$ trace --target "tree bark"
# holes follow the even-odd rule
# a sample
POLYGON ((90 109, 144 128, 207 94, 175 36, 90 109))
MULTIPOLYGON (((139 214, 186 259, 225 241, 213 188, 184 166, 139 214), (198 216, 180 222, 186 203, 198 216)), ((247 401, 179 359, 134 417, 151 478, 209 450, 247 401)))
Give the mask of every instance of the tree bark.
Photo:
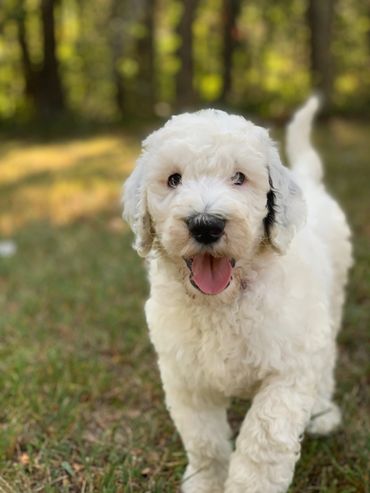
POLYGON ((39 99, 40 110, 45 116, 64 110, 65 106, 65 99, 60 75, 59 64, 56 52, 57 47, 55 30, 55 10, 58 0, 41 0, 40 9, 41 7, 41 20, 43 48, 43 61, 42 68, 40 72, 39 85, 40 90, 39 99))
POLYGON ((140 38, 137 45, 137 52, 139 63, 139 70, 137 80, 137 90, 138 102, 141 109, 140 113, 149 114, 149 115, 153 113, 153 107, 155 100, 155 95, 156 91, 155 86, 155 4, 156 4, 155 0, 146 0, 143 15, 143 24, 145 32, 145 35, 140 38))
POLYGON ((238 43, 237 26, 237 19, 240 12, 241 4, 241 0, 223 0, 222 20, 223 28, 223 63, 222 86, 222 92, 220 98, 221 102, 226 102, 229 100, 232 89, 233 54, 238 43))
POLYGON ((114 87, 114 101, 121 116, 125 116, 126 112, 126 95, 124 79, 119 66, 123 53, 125 27, 123 18, 126 6, 126 2, 122 0, 113 0, 111 8, 111 17, 108 31, 112 61, 112 76, 114 87))
POLYGON ((178 108, 182 110, 191 106, 195 99, 195 93, 193 83, 194 72, 193 53, 193 41, 192 28, 195 15, 199 0, 185 0, 183 3, 183 10, 177 30, 180 38, 180 45, 177 54, 180 60, 180 69, 176 78, 176 103, 178 108))
POLYGON ((18 43, 19 43, 21 54, 21 58, 24 82, 24 92, 26 100, 33 100, 34 103, 36 103, 36 74, 30 58, 29 48, 27 39, 27 35, 25 22, 25 18, 26 14, 24 10, 23 6, 18 6, 16 18, 18 43))
POLYGON ((42 44, 43 56, 42 63, 38 65, 32 62, 27 38, 26 19, 27 14, 22 1, 18 1, 16 15, 17 33, 17 37, 20 49, 24 81, 24 90, 26 99, 31 102, 38 116, 42 118, 47 118, 65 109, 64 94, 59 72, 59 66, 56 54, 55 17, 54 9, 57 0, 40 0, 40 12, 42 35, 42 44))
POLYGON ((331 105, 333 82, 333 63, 331 49, 332 28, 334 9, 334 0, 309 0, 308 5, 307 17, 310 36, 310 57, 311 75, 313 87, 321 93, 324 99, 324 106, 328 109, 331 105))

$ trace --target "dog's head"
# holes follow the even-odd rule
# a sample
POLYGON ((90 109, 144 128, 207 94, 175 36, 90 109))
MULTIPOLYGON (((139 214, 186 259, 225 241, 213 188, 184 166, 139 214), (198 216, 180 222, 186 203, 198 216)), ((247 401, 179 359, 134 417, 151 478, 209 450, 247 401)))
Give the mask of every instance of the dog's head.
POLYGON ((124 215, 130 224, 136 236, 135 246, 140 256, 146 256, 153 249, 176 264, 188 288, 206 294, 219 294, 237 279, 242 279, 237 273, 247 265, 260 249, 261 244, 266 244, 280 254, 285 253, 298 227, 303 223, 305 216, 305 205, 298 185, 293 181, 290 171, 281 164, 278 152, 267 131, 238 116, 215 110, 206 110, 191 114, 183 114, 172 118, 160 129, 149 136, 143 143, 143 152, 124 188, 124 215))

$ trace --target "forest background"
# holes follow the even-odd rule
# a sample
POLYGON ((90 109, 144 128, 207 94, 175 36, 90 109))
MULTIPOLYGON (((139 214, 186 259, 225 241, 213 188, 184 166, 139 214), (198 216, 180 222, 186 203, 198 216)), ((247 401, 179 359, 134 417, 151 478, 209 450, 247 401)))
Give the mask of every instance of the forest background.
POLYGON ((60 119, 63 114, 67 119, 106 122, 163 117, 185 109, 206 106, 217 106, 269 118, 285 118, 314 88, 324 96, 326 113, 367 116, 370 102, 370 40, 369 3, 353 0, 95 0, 1 0, 0 21, 0 121, 26 122, 31 120, 60 119))

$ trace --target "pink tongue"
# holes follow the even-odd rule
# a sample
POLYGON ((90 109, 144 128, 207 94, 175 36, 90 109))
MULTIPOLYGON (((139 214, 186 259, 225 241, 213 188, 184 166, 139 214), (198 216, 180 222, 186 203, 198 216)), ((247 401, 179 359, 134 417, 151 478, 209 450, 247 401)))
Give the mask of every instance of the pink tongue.
POLYGON ((217 258, 207 254, 202 254, 194 256, 192 264, 192 274, 193 272, 192 280, 203 293, 208 294, 217 294, 223 291, 228 285, 231 279, 232 271, 231 261, 225 257, 217 258))

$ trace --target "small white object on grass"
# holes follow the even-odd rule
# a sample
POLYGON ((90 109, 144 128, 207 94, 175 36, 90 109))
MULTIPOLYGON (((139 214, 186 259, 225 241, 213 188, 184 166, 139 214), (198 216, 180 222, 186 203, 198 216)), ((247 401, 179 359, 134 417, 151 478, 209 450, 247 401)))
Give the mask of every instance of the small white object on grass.
POLYGON ((16 243, 14 241, 10 240, 2 240, 4 241, 0 241, 0 257, 8 257, 12 256, 16 253, 17 247, 16 243))

